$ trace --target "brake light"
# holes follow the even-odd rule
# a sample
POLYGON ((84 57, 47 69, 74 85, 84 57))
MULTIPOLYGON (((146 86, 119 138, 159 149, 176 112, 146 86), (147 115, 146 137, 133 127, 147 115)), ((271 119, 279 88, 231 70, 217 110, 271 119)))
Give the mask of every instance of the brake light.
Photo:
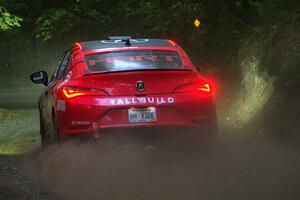
POLYGON ((65 88, 64 86, 62 91, 65 97, 69 98, 68 99, 80 96, 103 96, 107 95, 104 91, 97 89, 90 88, 74 87, 66 86, 65 88))
POLYGON ((201 85, 199 88, 199 90, 206 92, 210 92, 210 85, 208 83, 201 85))
POLYGON ((206 93, 210 93, 211 91, 211 85, 209 83, 205 82, 200 82, 202 83, 191 84, 178 87, 175 91, 176 92, 184 92, 197 91, 201 91, 206 93))

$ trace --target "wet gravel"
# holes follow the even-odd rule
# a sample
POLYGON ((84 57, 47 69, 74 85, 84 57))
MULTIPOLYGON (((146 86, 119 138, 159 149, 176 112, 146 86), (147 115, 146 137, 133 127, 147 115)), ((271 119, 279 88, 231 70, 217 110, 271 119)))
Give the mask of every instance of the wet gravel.
POLYGON ((151 146, 138 145, 121 147, 115 144, 100 145, 80 144, 71 144, 59 146, 50 150, 21 156, 0 156, 0 199, 10 200, 29 199, 54 200, 58 199, 69 200, 91 200, 98 199, 121 200, 170 200, 196 200, 200 199, 215 200, 223 199, 250 200, 280 200, 284 199, 295 200, 300 200, 300 150, 298 145, 258 139, 251 139, 231 134, 220 135, 218 143, 213 145, 213 147, 202 152, 187 152, 177 149, 162 149, 151 146))
POLYGON ((48 193, 38 182, 34 177, 33 172, 29 172, 25 169, 22 156, 0 156, 0 199, 3 200, 55 200, 54 196, 48 193))

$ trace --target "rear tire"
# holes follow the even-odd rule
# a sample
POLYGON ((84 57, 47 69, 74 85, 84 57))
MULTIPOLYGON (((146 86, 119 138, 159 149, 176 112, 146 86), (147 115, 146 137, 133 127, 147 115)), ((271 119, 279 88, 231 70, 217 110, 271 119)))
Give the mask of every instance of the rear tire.
POLYGON ((49 145, 49 138, 47 132, 45 130, 44 123, 41 111, 39 108, 40 125, 40 130, 41 144, 42 148, 48 147, 49 145))
POLYGON ((58 136, 59 132, 57 126, 55 115, 53 115, 52 120, 51 126, 50 130, 46 131, 45 132, 44 127, 42 121, 41 122, 41 142, 42 148, 47 148, 58 143, 59 142, 59 138, 58 136))

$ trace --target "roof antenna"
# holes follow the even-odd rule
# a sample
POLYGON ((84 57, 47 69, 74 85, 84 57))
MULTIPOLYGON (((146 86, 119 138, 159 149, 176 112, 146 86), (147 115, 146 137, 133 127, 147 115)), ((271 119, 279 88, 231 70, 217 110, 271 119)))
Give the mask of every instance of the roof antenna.
POLYGON ((129 38, 121 41, 125 42, 126 47, 127 46, 131 46, 130 39, 129 38))

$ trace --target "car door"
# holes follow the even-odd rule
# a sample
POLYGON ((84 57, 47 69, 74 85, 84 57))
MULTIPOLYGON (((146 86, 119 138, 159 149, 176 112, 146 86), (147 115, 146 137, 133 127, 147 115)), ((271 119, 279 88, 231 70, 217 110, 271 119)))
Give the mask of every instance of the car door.
POLYGON ((44 121, 46 124, 47 128, 50 128, 52 121, 53 112, 53 108, 55 108, 55 105, 57 93, 57 87, 65 74, 67 65, 70 59, 71 52, 68 50, 69 51, 65 52, 61 59, 57 68, 52 76, 52 77, 49 83, 40 99, 40 110, 41 110, 44 121))

